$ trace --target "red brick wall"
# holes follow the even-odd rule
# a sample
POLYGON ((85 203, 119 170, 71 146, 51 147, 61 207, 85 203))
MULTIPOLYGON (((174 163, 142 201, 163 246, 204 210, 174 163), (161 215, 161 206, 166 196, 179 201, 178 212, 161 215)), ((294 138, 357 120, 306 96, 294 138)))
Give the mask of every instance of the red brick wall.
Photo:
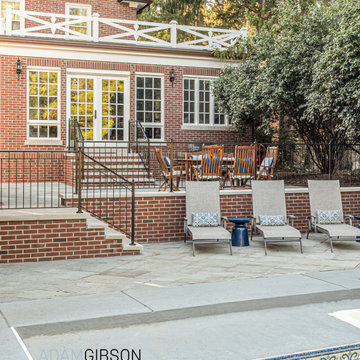
POLYGON ((130 8, 128 3, 120 3, 116 0, 25 0, 25 10, 32 11, 46 12, 55 13, 65 14, 65 4, 67 3, 84 4, 92 6, 91 13, 98 13, 102 17, 121 19, 136 20, 136 16, 137 8, 130 8))
MULTIPOLYGON (((66 69, 70 68, 126 71, 130 71, 130 121, 134 123, 135 115, 135 72, 144 72, 165 74, 164 81, 165 89, 163 98, 164 104, 164 127, 165 141, 172 139, 176 141, 217 142, 235 142, 239 140, 237 131, 209 131, 205 130, 197 131, 182 130, 182 98, 183 74, 214 76, 218 75, 219 70, 175 66, 176 78, 173 89, 168 79, 169 71, 174 67, 155 65, 140 65, 123 63, 51 59, 20 57, 23 67, 23 72, 19 81, 15 73, 17 57, 13 56, 0 56, 0 62, 0 138, 0 149, 59 149, 64 148, 59 146, 52 147, 46 146, 25 146, 26 134, 26 119, 27 115, 26 102, 26 70, 28 66, 56 67, 61 69, 61 138, 65 146, 66 140, 66 69)), ((241 141, 250 141, 250 136, 241 138, 241 141)))
MULTIPOLYGON (((183 240, 183 219, 185 216, 185 197, 179 196, 171 197, 136 198, 136 241, 140 242, 161 242, 179 240, 183 240)), ((247 217, 252 215, 252 200, 251 195, 243 194, 237 195, 221 195, 221 208, 222 216, 233 217, 247 217)), ((307 230, 307 218, 310 214, 310 209, 308 195, 307 193, 295 193, 291 194, 286 194, 287 210, 288 214, 295 215, 296 219, 294 225, 304 234, 307 230)), ((357 214, 360 207, 360 192, 342 192, 343 205, 345 214, 357 214)), ((228 229, 231 230, 233 224, 228 222, 228 229)))
POLYGON ((14 221, 7 222, 0 221, 0 263, 21 262, 32 262, 54 260, 75 259, 127 255, 134 255, 136 252, 126 251, 122 250, 122 240, 105 240, 103 229, 86 229, 86 219, 80 220, 14 221))
MULTIPOLYGON (((183 240, 184 233, 185 201, 185 195, 177 196, 172 196, 170 193, 168 196, 136 197, 135 204, 136 211, 135 226, 135 240, 140 243, 147 243, 177 241, 183 240)), ((232 194, 230 195, 221 195, 221 212, 222 216, 231 217, 247 217, 252 215, 252 198, 250 194, 232 194)), ((295 215, 296 219, 293 225, 303 233, 307 232, 307 218, 310 214, 310 207, 307 193, 286 193, 287 211, 288 215, 295 215)), ((342 192, 342 198, 344 213, 354 215, 360 214, 360 191, 342 192)), ((104 204, 106 203, 105 199, 96 199, 94 205, 98 212, 102 205, 104 214, 105 209, 104 204)), ((116 199, 115 207, 124 208, 125 202, 123 199, 120 205, 116 199)), ((228 222, 228 230, 232 230, 233 224, 228 222)), ((356 220, 353 225, 359 225, 356 220)), ((128 219, 128 226, 130 226, 130 219, 128 219)), ((124 215, 121 221, 125 221, 124 215)), ((89 204, 93 204, 90 199, 89 204)))

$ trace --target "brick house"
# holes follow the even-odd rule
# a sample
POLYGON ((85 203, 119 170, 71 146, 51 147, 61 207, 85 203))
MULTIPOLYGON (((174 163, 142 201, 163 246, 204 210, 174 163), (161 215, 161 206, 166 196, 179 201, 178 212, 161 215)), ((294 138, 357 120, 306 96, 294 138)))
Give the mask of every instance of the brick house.
POLYGON ((224 63, 212 55, 212 50, 218 47, 227 47, 235 40, 246 35, 246 29, 238 31, 209 29, 180 26, 175 23, 157 24, 136 22, 137 13, 151 4, 151 0, 81 0, 75 1, 51 0, 0 0, 1 11, 0 32, 0 149, 64 149, 68 142, 68 122, 70 118, 78 120, 87 141, 128 141, 132 138, 131 126, 136 120, 142 123, 149 139, 158 142, 170 140, 210 142, 237 141, 237 135, 226 116, 218 111, 210 89, 211 81, 217 77, 224 63), (163 39, 155 38, 157 32, 163 33, 163 39))

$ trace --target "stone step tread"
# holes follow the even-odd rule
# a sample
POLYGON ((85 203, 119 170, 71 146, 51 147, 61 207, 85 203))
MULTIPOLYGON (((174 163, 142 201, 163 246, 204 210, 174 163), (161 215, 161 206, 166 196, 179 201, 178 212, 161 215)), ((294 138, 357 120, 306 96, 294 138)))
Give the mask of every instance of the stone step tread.
MULTIPOLYGON (((133 181, 136 183, 141 182, 150 183, 155 182, 155 179, 151 178, 150 179, 146 177, 142 178, 131 178, 124 176, 125 179, 131 182, 133 181)), ((99 181, 102 179, 98 178, 92 178, 88 179, 84 179, 82 182, 83 184, 88 183, 108 183, 105 181, 99 181)))
MULTIPOLYGON (((142 170, 140 171, 136 169, 133 170, 129 170, 120 172, 120 171, 117 172, 119 175, 126 178, 128 176, 148 176, 147 173, 147 171, 142 170)), ((86 176, 104 177, 103 178, 108 176, 107 174, 104 174, 99 171, 95 171, 85 170, 86 176)), ((109 173, 109 176, 113 177, 115 177, 115 175, 111 173, 109 173)), ((112 170, 116 172, 116 169, 112 169, 112 170)), ((86 182, 86 177, 85 180, 86 182)))

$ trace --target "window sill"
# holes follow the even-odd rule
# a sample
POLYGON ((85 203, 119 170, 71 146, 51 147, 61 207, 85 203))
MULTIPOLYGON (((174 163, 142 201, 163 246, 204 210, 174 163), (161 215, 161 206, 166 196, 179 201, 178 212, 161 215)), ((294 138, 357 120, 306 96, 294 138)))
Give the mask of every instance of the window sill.
POLYGON ((63 141, 62 140, 54 139, 46 139, 42 140, 36 139, 28 139, 27 141, 26 139, 24 145, 39 146, 61 146, 63 145, 63 141))
POLYGON ((181 130, 203 131, 235 131, 236 129, 231 126, 223 125, 182 125, 181 130))

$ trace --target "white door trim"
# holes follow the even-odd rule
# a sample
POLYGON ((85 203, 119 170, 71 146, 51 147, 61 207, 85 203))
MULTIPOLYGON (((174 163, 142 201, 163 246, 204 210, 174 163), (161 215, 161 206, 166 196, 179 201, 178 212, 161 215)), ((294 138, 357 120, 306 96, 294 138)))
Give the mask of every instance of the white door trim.
MULTIPOLYGON (((102 79, 120 80, 124 81, 124 146, 127 145, 129 130, 130 102, 130 73, 105 71, 95 71, 84 69, 79 69, 75 71, 77 69, 68 69, 66 79, 66 129, 67 127, 66 136, 66 144, 69 140, 68 137, 69 133, 68 128, 71 115, 71 78, 74 77, 90 78, 94 79, 94 114, 97 113, 96 119, 94 119, 94 141, 102 141, 101 135, 102 131, 102 115, 101 117, 102 103, 101 99, 102 93, 102 79)), ((117 143, 117 146, 121 141, 110 141, 104 141, 108 146, 117 143)))

